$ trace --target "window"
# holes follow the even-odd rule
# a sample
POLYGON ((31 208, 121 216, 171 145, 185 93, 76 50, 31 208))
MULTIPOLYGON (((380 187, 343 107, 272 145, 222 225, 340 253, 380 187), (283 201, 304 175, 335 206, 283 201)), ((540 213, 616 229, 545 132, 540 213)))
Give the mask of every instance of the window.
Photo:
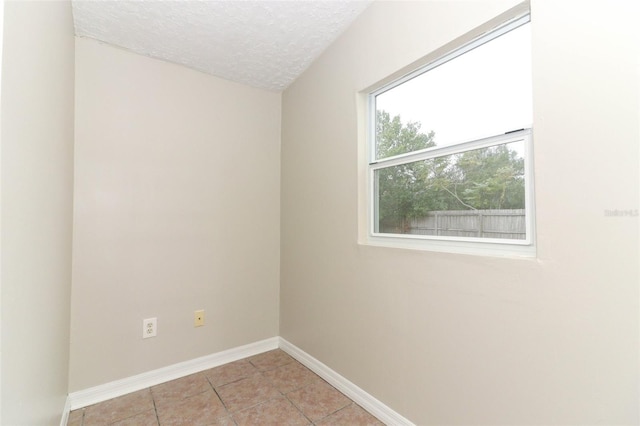
POLYGON ((407 246, 458 252, 509 254, 529 256, 534 254, 534 224, 533 211, 531 55, 529 14, 504 25, 369 95, 370 125, 368 152, 369 198, 369 241, 375 244, 407 246))

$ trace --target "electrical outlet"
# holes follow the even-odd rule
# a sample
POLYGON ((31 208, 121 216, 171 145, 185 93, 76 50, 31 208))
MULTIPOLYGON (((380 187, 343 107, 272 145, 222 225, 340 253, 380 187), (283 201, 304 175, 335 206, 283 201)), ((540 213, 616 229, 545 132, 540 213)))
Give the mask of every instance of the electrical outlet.
POLYGON ((143 319, 143 338, 147 338, 154 337, 157 335, 157 318, 151 318, 147 319, 143 319))
POLYGON ((194 313, 194 327, 204 326, 204 310, 196 310, 194 313))

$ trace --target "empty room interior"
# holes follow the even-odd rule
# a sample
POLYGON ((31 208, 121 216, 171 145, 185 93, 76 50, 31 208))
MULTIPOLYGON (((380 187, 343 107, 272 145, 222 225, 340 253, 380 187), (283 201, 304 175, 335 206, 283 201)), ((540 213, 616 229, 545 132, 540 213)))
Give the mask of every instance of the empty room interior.
POLYGON ((64 425, 71 411, 247 357, 280 348, 386 424, 427 425, 632 425, 640 423, 640 38, 638 2, 593 0, 251 1, 7 1, 1 1, 0 242, 0 424, 5 425, 64 425), (520 31, 527 34, 511 52, 489 56, 488 48, 502 49, 520 31), (524 83, 510 81, 520 64, 524 83), (493 87, 477 76, 496 75, 493 87), (430 89, 412 87, 432 78, 430 89), (495 129, 477 130, 496 119, 495 129), (476 66, 462 62, 479 56, 476 66))

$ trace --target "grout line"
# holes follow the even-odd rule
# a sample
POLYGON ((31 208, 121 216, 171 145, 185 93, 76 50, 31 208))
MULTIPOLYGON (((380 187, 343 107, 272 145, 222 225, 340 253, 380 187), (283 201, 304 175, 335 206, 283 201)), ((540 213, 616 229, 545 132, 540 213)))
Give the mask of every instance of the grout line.
POLYGON ((330 416, 339 412, 355 404, 355 402, 349 398, 349 399, 351 402, 345 406, 340 408, 324 417, 321 419, 317 421, 319 421, 323 420, 330 416))
POLYGON ((231 413, 229 409, 224 401, 221 397, 216 388, 211 382, 211 380, 207 377, 205 375, 205 377, 209 383, 213 390, 216 395, 219 399, 223 405, 228 415, 231 416, 231 413))
MULTIPOLYGON (((296 405, 287 395, 284 395, 284 396, 295 409, 305 418, 309 421, 311 425, 315 425, 315 422, 314 422, 303 412, 301 408, 296 405)), ((304 387, 300 387, 299 389, 301 389, 306 386, 302 386, 304 387)))
MULTIPOLYGON (((290 361, 272 368, 261 370, 249 359, 259 355, 256 355, 245 358, 249 364, 253 366, 256 370, 256 374, 245 377, 242 377, 232 382, 219 386, 221 387, 247 379, 258 375, 268 383, 272 388, 277 390, 278 396, 261 401, 255 404, 232 413, 229 408, 208 376, 202 372, 196 373, 202 375, 207 381, 214 393, 218 398, 224 407, 227 418, 231 419, 232 423, 237 426, 237 422, 234 415, 249 410, 278 398, 283 398, 291 404, 299 414, 301 414, 311 425, 315 425, 320 422, 333 415, 352 406, 362 407, 351 398, 338 389, 305 365, 288 354, 290 358, 290 361), (350 403, 314 421, 306 415, 300 407, 288 397, 288 394, 299 391, 312 385, 318 381, 324 383, 344 396, 350 403), (303 369, 315 376, 307 382, 291 389, 288 389, 286 393, 276 387, 273 380, 266 375, 265 372, 274 371, 283 368, 297 362, 303 369)), ((162 426, 159 417, 157 402, 151 387, 146 388, 152 398, 153 408, 158 426, 162 426)), ((81 408, 82 414, 80 424, 84 425, 86 412, 85 408, 81 408)), ((199 393, 194 395, 190 395, 189 398, 201 394, 199 393)), ((175 379, 164 383, 168 383, 180 379, 175 379)), ((141 413, 137 413, 127 418, 132 417, 141 413)), ((283 387, 287 388, 288 384, 283 387)))
MULTIPOLYGON (((205 374, 203 374, 205 378, 225 409, 227 416, 233 423, 233 424, 237 426, 237 421, 236 423, 235 419, 224 401, 213 384, 210 378, 205 374)), ((223 386, 225 385, 220 385, 223 386)))
POLYGON ((154 410, 156 417, 156 419, 158 426, 160 426, 160 423, 159 416, 156 404, 155 398, 152 391, 151 392, 151 388, 149 388, 150 393, 151 393, 153 405, 154 405, 154 410))

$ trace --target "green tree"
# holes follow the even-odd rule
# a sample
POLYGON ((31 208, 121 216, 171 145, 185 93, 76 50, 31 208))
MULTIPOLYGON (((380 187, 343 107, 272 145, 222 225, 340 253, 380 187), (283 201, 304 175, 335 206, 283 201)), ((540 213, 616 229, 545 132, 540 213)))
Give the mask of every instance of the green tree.
POLYGON ((525 207, 524 192, 524 160, 518 156, 516 152, 505 145, 498 145, 492 147, 470 151, 460 154, 455 164, 459 171, 458 175, 461 181, 462 193, 462 199, 470 206, 475 209, 521 209, 525 207))
MULTIPOLYGON (((381 228, 393 232, 405 233, 409 225, 409 220, 425 214, 429 209, 429 187, 424 185, 430 175, 434 174, 433 168, 423 161, 420 161, 382 169, 378 171, 376 177, 378 196, 378 218, 381 228)), ((386 158, 435 146, 433 131, 426 133, 421 132, 421 124, 416 122, 401 123, 400 116, 391 117, 386 111, 377 111, 376 122, 376 158, 386 158)))
POLYGON ((415 122, 409 122, 403 125, 399 116, 391 117, 387 111, 378 110, 376 116, 376 158, 385 158, 405 153, 436 146, 434 139, 435 135, 433 131, 426 133, 421 133, 421 123, 415 122))
MULTIPOLYGON (((394 166, 378 170, 376 174, 378 221, 382 232, 407 233, 411 219, 423 217, 430 211, 455 210, 512 209, 524 208, 524 162, 515 151, 503 144, 443 157, 394 166)), ((435 133, 431 131, 425 133, 421 129, 421 123, 413 122, 402 123, 400 116, 391 117, 386 111, 378 111, 376 117, 376 158, 386 158, 436 146, 435 133)))

